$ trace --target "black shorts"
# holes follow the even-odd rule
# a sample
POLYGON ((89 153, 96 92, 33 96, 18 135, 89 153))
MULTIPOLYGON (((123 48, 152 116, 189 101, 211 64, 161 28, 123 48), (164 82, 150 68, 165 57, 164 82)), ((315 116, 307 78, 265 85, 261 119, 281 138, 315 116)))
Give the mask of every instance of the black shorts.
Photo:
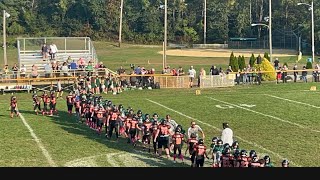
POLYGON ((41 110, 40 105, 41 104, 35 104, 34 106, 34 110, 39 109, 37 110, 41 110))
POLYGON ((150 143, 151 139, 151 134, 149 135, 143 135, 142 141, 143 140, 145 142, 150 143))
POLYGON ((129 133, 131 136, 135 136, 137 131, 135 130, 137 129, 131 129, 130 128, 129 133))
POLYGON ((100 127, 102 127, 104 122, 104 119, 102 118, 98 118, 97 122, 97 126, 100 127))
POLYGON ((91 113, 90 112, 86 112, 85 115, 86 118, 91 118, 91 113))
POLYGON ((76 108, 75 110, 76 112, 80 113, 80 108, 76 108))
POLYGON ((161 147, 168 148, 169 141, 169 137, 159 137, 158 146, 158 148, 163 148, 161 147))
POLYGON ((50 110, 56 110, 56 104, 50 104, 50 110))
POLYGON ((16 107, 11 107, 11 113, 17 113, 16 107))

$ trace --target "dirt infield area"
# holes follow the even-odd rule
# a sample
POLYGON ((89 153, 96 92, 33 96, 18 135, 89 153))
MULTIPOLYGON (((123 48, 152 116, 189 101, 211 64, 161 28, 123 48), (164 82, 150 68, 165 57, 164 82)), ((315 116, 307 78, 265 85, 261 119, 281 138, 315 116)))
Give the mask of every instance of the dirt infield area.
MULTIPOLYGON (((165 53, 169 56, 178 56, 199 57, 230 57, 231 52, 234 52, 235 57, 236 56, 242 55, 245 57, 250 57, 253 52, 256 57, 260 54, 262 57, 266 51, 267 52, 269 53, 269 49, 168 49, 165 53)), ((297 52, 293 50, 286 50, 276 49, 278 50, 273 50, 273 57, 282 57, 293 56, 297 56, 297 52)), ((159 51, 158 53, 163 55, 163 51, 159 51)))

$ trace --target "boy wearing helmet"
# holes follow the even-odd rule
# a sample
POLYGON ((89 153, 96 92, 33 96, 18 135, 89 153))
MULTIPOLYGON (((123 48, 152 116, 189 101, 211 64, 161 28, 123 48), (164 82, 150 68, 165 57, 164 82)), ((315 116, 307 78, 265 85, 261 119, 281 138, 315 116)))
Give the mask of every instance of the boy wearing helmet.
POLYGON ((53 114, 54 111, 57 115, 57 111, 56 106, 57 100, 55 96, 54 92, 51 93, 50 106, 50 116, 54 115, 53 114))
POLYGON ((181 129, 180 128, 176 128, 175 132, 172 137, 173 148, 174 156, 173 154, 174 163, 176 163, 176 157, 177 149, 179 154, 178 155, 182 162, 183 162, 183 156, 181 152, 184 140, 184 136, 181 132, 181 129))
POLYGON ((289 161, 286 159, 284 159, 281 164, 281 167, 289 167, 289 161))
POLYGON ((185 155, 187 155, 187 151, 189 151, 189 153, 191 161, 191 166, 192 168, 195 162, 195 149, 194 149, 198 142, 197 137, 195 133, 191 133, 190 138, 188 138, 187 143, 187 148, 185 152, 185 155))
POLYGON ((37 116, 38 114, 38 110, 40 112, 41 111, 40 102, 39 98, 38 98, 37 94, 34 94, 33 97, 33 102, 34 110, 36 114, 37 116))
POLYGON ((168 145, 169 145, 170 127, 171 126, 167 125, 165 120, 162 120, 157 131, 154 141, 159 137, 158 146, 158 154, 160 158, 162 155, 162 146, 165 150, 167 158, 170 158, 169 149, 168 145))
POLYGON ((150 144, 151 142, 151 135, 152 121, 151 123, 150 119, 145 119, 145 121, 143 123, 143 136, 142 141, 144 145, 143 148, 144 151, 146 147, 146 145, 148 145, 148 151, 150 154, 151 150, 150 144))
POLYGON ((20 115, 19 114, 18 110, 17 109, 18 107, 17 102, 17 98, 14 96, 11 97, 10 108, 10 116, 12 119, 15 112, 16 116, 20 115))
POLYGON ((202 167, 204 166, 205 156, 208 160, 209 158, 206 152, 206 146, 204 145, 204 141, 203 139, 199 139, 197 145, 195 147, 195 159, 196 157, 195 163, 195 167, 202 167))

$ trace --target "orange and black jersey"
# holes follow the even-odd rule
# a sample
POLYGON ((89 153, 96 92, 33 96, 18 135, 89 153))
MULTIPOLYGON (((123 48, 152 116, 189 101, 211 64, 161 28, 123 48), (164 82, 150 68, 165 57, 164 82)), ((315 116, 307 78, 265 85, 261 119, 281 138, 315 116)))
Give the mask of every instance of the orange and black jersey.
POLYGON ((194 152, 194 149, 198 142, 199 141, 195 138, 189 138, 187 141, 188 148, 190 153, 194 152))
POLYGON ((100 119, 104 118, 105 116, 106 111, 104 110, 99 110, 95 113, 97 113, 97 118, 100 119))
POLYGON ((128 130, 131 126, 131 124, 132 118, 127 117, 124 121, 125 126, 128 130))
POLYGON ((117 112, 111 111, 110 113, 109 111, 108 117, 109 121, 117 121, 120 114, 117 110, 117 112))
POLYGON ((165 124, 166 125, 159 125, 158 128, 159 136, 169 136, 170 134, 170 130, 169 132, 170 126, 165 124))
POLYGON ((146 135, 150 135, 152 126, 152 122, 145 122, 143 123, 144 131, 145 136, 146 135))
POLYGON ((151 130, 153 139, 156 135, 158 130, 158 125, 152 125, 151 130))
POLYGON ((51 97, 51 104, 56 104, 56 97, 51 97))
POLYGON ((233 156, 229 154, 230 155, 223 155, 219 158, 221 158, 221 166, 224 167, 233 167, 234 156, 233 158, 233 156))
POLYGON ((80 109, 81 107, 81 102, 79 101, 75 101, 74 105, 76 106, 74 107, 80 109))
POLYGON ((184 135, 180 133, 176 133, 172 136, 172 140, 175 145, 181 145, 183 143, 184 139, 184 135))
POLYGON ((73 105, 75 98, 73 97, 75 96, 70 95, 66 96, 66 99, 67 105, 73 105))
POLYGON ((136 129, 138 126, 139 121, 138 120, 133 118, 130 123, 130 129, 136 129))
POLYGON ((51 98, 48 96, 46 99, 45 103, 48 104, 52 103, 51 102, 51 98))
POLYGON ((33 97, 33 104, 35 105, 39 105, 40 103, 40 101, 38 97, 33 97))
POLYGON ((50 97, 47 95, 42 95, 41 98, 44 104, 45 103, 46 103, 48 98, 50 97))
POLYGON ((202 144, 197 144, 194 149, 196 153, 196 156, 204 156, 206 153, 206 146, 202 144))
POLYGON ((11 100, 10 105, 10 107, 15 108, 17 105, 17 100, 11 100))

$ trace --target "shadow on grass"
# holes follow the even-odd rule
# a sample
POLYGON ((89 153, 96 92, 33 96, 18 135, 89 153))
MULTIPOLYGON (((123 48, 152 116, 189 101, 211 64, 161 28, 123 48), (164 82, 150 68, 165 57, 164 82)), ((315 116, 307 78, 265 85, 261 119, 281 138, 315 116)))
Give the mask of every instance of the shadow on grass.
MULTIPOLYGON (((105 127, 100 136, 96 131, 91 129, 84 123, 78 122, 74 114, 70 115, 64 111, 59 111, 59 115, 48 116, 52 122, 58 124, 60 128, 70 133, 83 136, 93 141, 106 145, 108 148, 124 152, 130 153, 131 156, 141 162, 144 162, 147 166, 152 167, 189 167, 189 165, 187 164, 178 163, 174 164, 172 159, 160 158, 156 158, 153 153, 148 153, 148 151, 143 151, 139 143, 135 149, 131 144, 127 144, 127 139, 123 137, 119 137, 118 141, 116 141, 115 135, 113 132, 112 138, 109 140, 104 136, 105 132, 105 127)), ((20 112, 23 114, 28 114, 35 115, 34 111, 29 111, 21 110, 20 112)), ((42 117, 40 114, 37 116, 42 117)), ((153 152, 153 149, 150 150, 153 152)))

